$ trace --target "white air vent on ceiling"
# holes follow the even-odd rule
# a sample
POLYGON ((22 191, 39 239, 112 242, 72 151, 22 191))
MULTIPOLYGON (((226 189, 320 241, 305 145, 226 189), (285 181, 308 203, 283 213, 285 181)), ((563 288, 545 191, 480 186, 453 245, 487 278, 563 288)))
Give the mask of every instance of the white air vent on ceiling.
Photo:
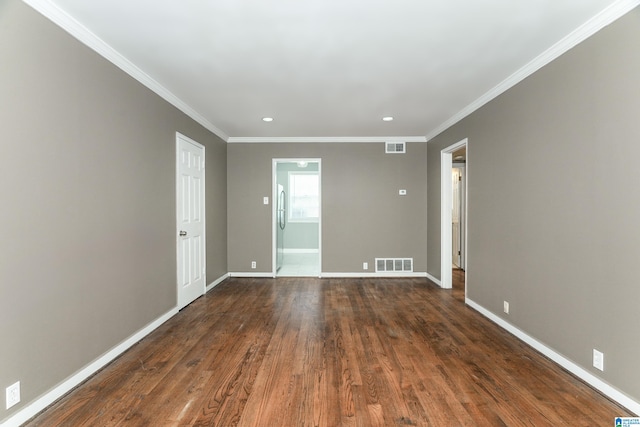
POLYGON ((376 272, 413 272, 413 258, 375 258, 376 266, 376 272))
POLYGON ((385 152, 388 153, 405 153, 406 151, 405 142, 386 142, 385 145, 385 152))

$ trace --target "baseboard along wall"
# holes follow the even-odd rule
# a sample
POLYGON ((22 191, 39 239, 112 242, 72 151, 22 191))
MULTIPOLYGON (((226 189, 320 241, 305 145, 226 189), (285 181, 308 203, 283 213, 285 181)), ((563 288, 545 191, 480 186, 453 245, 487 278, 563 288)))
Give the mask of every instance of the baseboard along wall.
POLYGON ((493 322, 550 359, 618 403, 636 414, 640 415, 640 402, 636 401, 599 378, 551 348, 532 337, 520 329, 506 321, 487 309, 467 297, 464 302, 472 308, 493 322))

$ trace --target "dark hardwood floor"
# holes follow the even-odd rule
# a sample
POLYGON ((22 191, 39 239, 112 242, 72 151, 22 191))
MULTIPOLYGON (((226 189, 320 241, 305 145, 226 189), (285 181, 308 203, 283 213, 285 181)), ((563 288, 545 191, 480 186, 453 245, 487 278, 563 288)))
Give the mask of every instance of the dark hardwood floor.
POLYGON ((452 268, 452 293, 454 298, 460 302, 464 303, 465 299, 465 271, 459 268, 452 268))
POLYGON ((631 414, 463 304, 464 288, 443 291, 426 279, 338 279, 282 278, 275 279, 228 279, 174 317, 95 376, 25 425, 32 426, 279 426, 612 426, 614 417, 631 414))

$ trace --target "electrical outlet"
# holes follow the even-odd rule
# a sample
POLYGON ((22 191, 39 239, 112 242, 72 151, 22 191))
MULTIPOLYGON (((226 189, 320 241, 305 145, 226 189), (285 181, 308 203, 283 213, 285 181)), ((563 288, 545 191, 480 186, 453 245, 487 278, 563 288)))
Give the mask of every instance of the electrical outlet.
POLYGON ((6 410, 13 406, 20 402, 20 383, 19 381, 14 384, 6 388, 6 410))
POLYGON ((510 308, 509 306, 509 302, 505 301, 503 302, 504 306, 504 313, 509 314, 509 310, 510 308))
POLYGON ((252 261, 251 263, 251 267, 252 269, 256 269, 257 265, 256 261, 252 261))
POLYGON ((363 270, 368 270, 368 262, 363 262, 363 270))
POLYGON ((269 203, 269 197, 263 197, 263 203, 264 205, 268 205, 269 203))
POLYGON ((602 371, 604 371, 604 354, 601 352, 595 349, 593 349, 593 366, 598 369, 602 371))

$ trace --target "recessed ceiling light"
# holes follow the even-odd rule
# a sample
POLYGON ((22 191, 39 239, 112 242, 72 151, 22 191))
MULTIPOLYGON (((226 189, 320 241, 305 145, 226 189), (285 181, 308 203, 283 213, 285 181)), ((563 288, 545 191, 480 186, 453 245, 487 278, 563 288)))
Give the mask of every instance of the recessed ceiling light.
POLYGON ((264 117, 263 116, 262 121, 267 122, 272 122, 273 120, 273 118, 271 117, 264 117))
POLYGON ((388 122, 392 121, 395 119, 391 116, 386 116, 382 118, 383 121, 388 122))

